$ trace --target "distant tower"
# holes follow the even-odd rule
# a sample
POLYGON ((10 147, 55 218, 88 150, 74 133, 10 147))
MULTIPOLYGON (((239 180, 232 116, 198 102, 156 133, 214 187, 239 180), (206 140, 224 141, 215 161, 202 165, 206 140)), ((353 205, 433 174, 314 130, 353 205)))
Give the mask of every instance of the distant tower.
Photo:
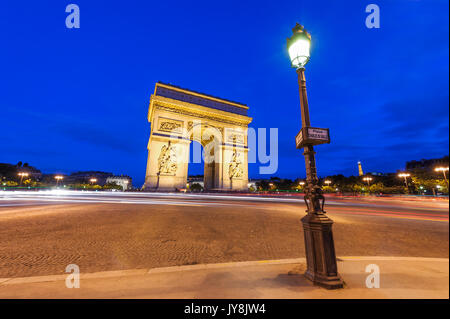
POLYGON ((359 160, 358 162, 358 166, 359 176, 363 176, 364 174, 362 168, 361 162, 359 160))

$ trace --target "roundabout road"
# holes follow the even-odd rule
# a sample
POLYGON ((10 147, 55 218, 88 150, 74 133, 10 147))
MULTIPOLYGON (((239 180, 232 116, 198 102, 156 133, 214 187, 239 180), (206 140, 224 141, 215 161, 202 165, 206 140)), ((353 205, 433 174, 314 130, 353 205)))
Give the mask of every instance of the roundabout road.
MULTIPOLYGON (((91 272, 243 261, 266 260, 304 257, 303 231, 300 219, 304 214, 305 206, 300 198, 259 198, 241 196, 131 193, 94 193, 68 192, 62 193, 0 192, 0 277, 18 277, 63 274, 67 265, 73 263, 78 265, 83 272, 91 272)), ((334 233, 337 256, 397 256, 449 258, 448 235, 448 201, 430 202, 414 202, 391 200, 332 199, 327 202, 326 209, 330 217, 335 221, 334 233)))

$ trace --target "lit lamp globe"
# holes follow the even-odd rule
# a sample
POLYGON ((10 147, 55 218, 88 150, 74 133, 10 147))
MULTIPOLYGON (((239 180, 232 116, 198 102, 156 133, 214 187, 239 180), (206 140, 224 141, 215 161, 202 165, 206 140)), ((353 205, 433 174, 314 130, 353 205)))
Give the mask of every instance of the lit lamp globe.
POLYGON ((297 23, 293 29, 293 33, 292 37, 287 39, 287 47, 291 62, 292 66, 297 69, 302 68, 307 64, 310 58, 311 35, 305 30, 303 26, 297 23))

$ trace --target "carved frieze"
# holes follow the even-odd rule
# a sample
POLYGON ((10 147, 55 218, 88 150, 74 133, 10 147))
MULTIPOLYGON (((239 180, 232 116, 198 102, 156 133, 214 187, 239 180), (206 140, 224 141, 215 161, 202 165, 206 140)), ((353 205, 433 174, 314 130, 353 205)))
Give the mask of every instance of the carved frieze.
POLYGON ((227 120, 221 117, 202 114, 199 113, 201 112, 193 112, 185 110, 180 110, 179 108, 163 105, 159 103, 155 105, 155 108, 161 110, 173 113, 185 115, 203 119, 212 120, 233 125, 247 127, 247 123, 240 122, 227 120))

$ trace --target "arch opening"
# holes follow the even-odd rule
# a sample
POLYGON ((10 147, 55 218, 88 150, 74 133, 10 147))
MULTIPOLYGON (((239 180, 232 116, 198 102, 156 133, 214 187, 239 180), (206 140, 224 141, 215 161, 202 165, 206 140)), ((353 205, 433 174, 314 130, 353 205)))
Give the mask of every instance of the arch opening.
POLYGON ((200 182, 200 176, 202 176, 202 182, 201 184, 204 190, 213 190, 219 188, 220 172, 220 165, 221 161, 220 156, 220 147, 222 144, 222 134, 220 130, 212 126, 198 124, 191 129, 187 134, 191 142, 189 146, 188 181, 189 182, 200 182))

